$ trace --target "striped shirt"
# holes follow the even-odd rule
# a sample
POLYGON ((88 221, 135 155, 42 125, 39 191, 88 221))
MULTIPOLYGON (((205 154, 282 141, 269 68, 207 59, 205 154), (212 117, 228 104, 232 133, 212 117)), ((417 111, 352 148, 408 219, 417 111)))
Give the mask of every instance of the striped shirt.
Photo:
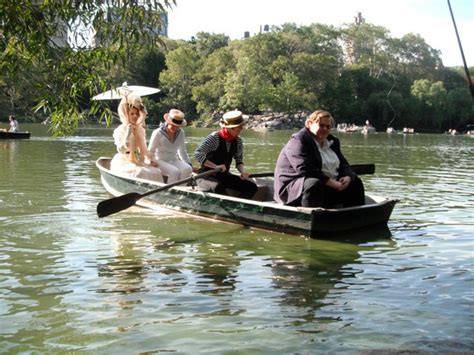
MULTIPOLYGON (((217 150, 219 145, 219 136, 217 131, 208 135, 205 139, 199 146, 196 150, 194 154, 194 158, 202 165, 206 161, 208 154, 213 152, 217 150)), ((238 135, 237 140, 237 148, 235 153, 233 157, 236 163, 236 167, 241 164, 243 164, 243 142, 242 140, 238 135)), ((226 141, 227 153, 230 149, 231 143, 232 142, 226 141)))

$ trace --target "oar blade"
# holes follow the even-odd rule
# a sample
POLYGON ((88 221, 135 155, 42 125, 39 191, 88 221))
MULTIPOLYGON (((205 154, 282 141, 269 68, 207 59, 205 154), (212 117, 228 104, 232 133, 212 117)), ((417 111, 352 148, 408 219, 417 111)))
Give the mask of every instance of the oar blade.
POLYGON ((145 197, 152 194, 172 188, 172 187, 184 184, 190 181, 200 179, 211 175, 216 173, 220 171, 220 168, 216 168, 202 173, 195 176, 184 179, 165 185, 153 190, 151 190, 142 194, 136 193, 134 192, 102 201, 97 205, 97 213, 100 218, 108 216, 115 213, 119 212, 132 206, 141 198, 145 197))
POLYGON ((105 217, 115 213, 119 212, 128 208, 134 205, 138 199, 139 199, 143 196, 141 194, 132 192, 127 194, 102 201, 97 205, 97 213, 99 218, 105 217))

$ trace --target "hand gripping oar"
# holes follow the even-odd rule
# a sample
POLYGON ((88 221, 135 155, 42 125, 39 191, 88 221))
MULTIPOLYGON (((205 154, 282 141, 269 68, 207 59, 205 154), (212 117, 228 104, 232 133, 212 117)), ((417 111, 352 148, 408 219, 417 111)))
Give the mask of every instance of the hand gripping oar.
POLYGON ((97 206, 97 213, 100 218, 119 212, 128 208, 132 206, 140 199, 146 196, 162 191, 172 188, 172 187, 180 185, 206 177, 214 174, 220 171, 218 167, 217 169, 210 170, 194 176, 171 183, 153 190, 151 190, 142 194, 133 192, 120 196, 111 198, 107 200, 101 201, 97 206))
MULTIPOLYGON (((375 170, 375 164, 353 164, 355 165, 350 165, 351 168, 357 175, 361 175, 374 174, 375 170)), ((272 177, 274 176, 274 172, 265 172, 261 173, 258 173, 250 174, 250 178, 267 177, 272 177)))

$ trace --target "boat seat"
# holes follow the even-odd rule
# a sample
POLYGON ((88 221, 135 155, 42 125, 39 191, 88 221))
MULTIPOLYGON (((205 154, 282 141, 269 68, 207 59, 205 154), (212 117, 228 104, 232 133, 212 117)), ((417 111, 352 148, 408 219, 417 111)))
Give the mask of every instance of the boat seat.
MULTIPOLYGON (((252 198, 252 200, 264 202, 263 201, 270 201, 273 199, 268 197, 270 189, 269 190, 268 186, 262 185, 264 186, 258 186, 258 190, 257 191, 252 198)), ((238 191, 227 188, 226 191, 228 196, 236 197, 240 196, 238 191)))
POLYGON ((228 196, 237 197, 239 196, 239 192, 235 190, 228 188, 226 188, 226 191, 228 196))
MULTIPOLYGON (((258 185, 258 189, 254 196, 253 196, 252 200, 259 201, 273 201, 273 189, 266 185, 258 185)), ((214 188, 217 183, 213 181, 205 181, 205 183, 197 187, 198 191, 209 192, 214 188)), ((227 195, 233 197, 238 197, 240 193, 235 190, 227 188, 226 191, 227 195)))
POLYGON ((258 186, 258 190, 257 191, 253 197, 252 200, 261 201, 271 201, 273 200, 273 196, 271 196, 271 190, 268 186, 264 185, 260 185, 262 186, 258 186))

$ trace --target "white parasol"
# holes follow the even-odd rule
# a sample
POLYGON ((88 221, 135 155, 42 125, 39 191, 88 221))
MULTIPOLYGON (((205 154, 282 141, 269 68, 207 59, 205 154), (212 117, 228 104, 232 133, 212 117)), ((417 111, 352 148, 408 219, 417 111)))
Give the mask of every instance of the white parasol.
POLYGON ((142 97, 143 96, 151 95, 160 92, 160 89, 151 87, 131 85, 129 87, 125 81, 121 86, 111 90, 106 91, 97 95, 92 98, 92 100, 110 100, 121 99, 127 96, 132 92, 142 97))

